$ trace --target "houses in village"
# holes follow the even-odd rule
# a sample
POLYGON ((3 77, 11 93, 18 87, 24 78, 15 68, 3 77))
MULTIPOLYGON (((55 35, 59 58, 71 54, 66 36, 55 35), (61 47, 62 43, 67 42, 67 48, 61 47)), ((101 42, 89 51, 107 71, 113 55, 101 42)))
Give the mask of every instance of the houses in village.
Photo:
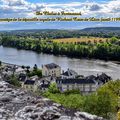
POLYGON ((25 89, 26 90, 28 90, 32 92, 40 91, 44 91, 47 90, 51 82, 51 77, 50 76, 48 77, 44 77, 40 78, 36 75, 31 77, 27 77, 25 74, 21 73, 19 76, 19 80, 21 84, 21 87, 25 89))
POLYGON ((8 76, 13 75, 17 75, 21 73, 25 73, 24 74, 26 73, 26 69, 21 67, 21 66, 11 64, 7 65, 9 64, 4 64, 1 68, 1 76, 2 74, 3 78, 5 77, 6 78, 8 76))
MULTIPOLYGON (((108 76, 104 73, 101 74, 96 76, 92 75, 86 77, 82 76, 80 76, 74 71, 70 69, 67 69, 67 71, 61 73, 61 67, 58 65, 54 63, 49 63, 51 64, 42 65, 42 76, 40 79, 37 75, 30 77, 27 76, 25 71, 22 67, 22 70, 19 66, 19 71, 17 66, 15 70, 14 69, 15 75, 17 72, 19 82, 21 83, 22 88, 23 88, 30 91, 34 92, 39 91, 43 91, 47 90, 50 85, 52 82, 56 82, 56 84, 59 90, 62 92, 69 90, 81 90, 79 91, 83 94, 86 94, 94 92, 102 85, 111 80, 111 77, 108 76), (16 71, 18 70, 19 72, 16 71)), ((7 67, 3 69, 7 69, 6 73, 7 71, 8 73, 9 69, 12 71, 11 74, 14 72, 9 68, 7 67)))
MULTIPOLYGON (((104 73, 100 74, 102 75, 98 75, 96 76, 92 75, 85 77, 79 77, 79 75, 74 71, 70 69, 67 69, 67 71, 63 71, 61 75, 61 70, 60 66, 57 65, 53 63, 50 64, 44 65, 43 64, 42 69, 43 77, 38 80, 37 80, 33 83, 34 87, 32 88, 29 84, 29 90, 31 90, 35 91, 39 89, 39 90, 43 91, 47 90, 49 86, 52 82, 56 82, 56 84, 59 90, 62 92, 69 90, 81 90, 79 91, 83 94, 86 94, 94 92, 102 85, 109 81, 110 79, 111 81, 111 77, 108 76, 104 73)), ((25 84, 24 86, 26 86, 26 82, 25 84)), ((25 88, 27 87, 23 87, 25 88)))

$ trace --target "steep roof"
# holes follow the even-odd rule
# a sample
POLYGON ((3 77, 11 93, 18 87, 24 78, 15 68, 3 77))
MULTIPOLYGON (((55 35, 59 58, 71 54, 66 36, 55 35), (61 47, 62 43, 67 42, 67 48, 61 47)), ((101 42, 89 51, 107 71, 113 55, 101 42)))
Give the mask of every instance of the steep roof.
POLYGON ((35 81, 31 80, 27 80, 23 83, 29 85, 34 85, 35 81))
POLYGON ((90 80, 89 79, 95 80, 96 78, 96 76, 92 75, 88 76, 84 79, 90 80))
POLYGON ((104 73, 102 73, 102 74, 97 76, 96 79, 96 80, 103 81, 101 82, 105 83, 112 79, 112 78, 104 73))
POLYGON ((53 69, 59 67, 60 67, 60 66, 54 63, 49 63, 51 64, 46 64, 45 67, 49 69, 53 69))
POLYGON ((88 79, 76 79, 70 78, 72 79, 57 79, 56 82, 60 82, 60 80, 62 84, 76 84, 74 83, 79 84, 95 84, 95 81, 91 79, 86 80, 88 79))
POLYGON ((67 71, 62 74, 62 75, 67 76, 77 75, 78 74, 74 71, 69 69, 67 71))
POLYGON ((26 79, 26 75, 24 73, 20 73, 19 76, 19 80, 21 81, 25 81, 26 79))
POLYGON ((49 84, 41 84, 40 87, 43 88, 47 88, 51 85, 49 84))

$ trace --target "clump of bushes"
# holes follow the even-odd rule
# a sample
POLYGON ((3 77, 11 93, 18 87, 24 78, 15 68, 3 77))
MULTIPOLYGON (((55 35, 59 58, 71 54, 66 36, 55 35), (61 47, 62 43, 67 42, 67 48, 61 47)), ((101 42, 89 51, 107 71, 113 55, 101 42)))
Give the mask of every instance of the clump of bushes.
POLYGON ((9 83, 15 86, 20 87, 21 87, 21 83, 19 82, 17 77, 12 75, 11 77, 10 75, 10 78, 9 83))

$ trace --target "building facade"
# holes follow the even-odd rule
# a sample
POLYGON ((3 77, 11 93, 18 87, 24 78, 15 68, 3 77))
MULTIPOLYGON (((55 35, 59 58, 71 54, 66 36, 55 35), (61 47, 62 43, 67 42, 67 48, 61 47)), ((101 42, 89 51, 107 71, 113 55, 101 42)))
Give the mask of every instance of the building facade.
POLYGON ((61 67, 58 65, 54 63, 49 64, 43 65, 42 66, 42 74, 43 76, 47 76, 60 77, 61 73, 61 67))
POLYGON ((33 80, 26 80, 22 86, 22 88, 24 88, 26 90, 34 92, 37 90, 37 86, 35 85, 35 81, 33 80))
POLYGON ((68 90, 81 90, 79 91, 83 94, 87 94, 90 93, 95 92, 98 87, 98 84, 93 80, 79 79, 57 79, 56 81, 58 89, 62 92, 64 92, 68 90))

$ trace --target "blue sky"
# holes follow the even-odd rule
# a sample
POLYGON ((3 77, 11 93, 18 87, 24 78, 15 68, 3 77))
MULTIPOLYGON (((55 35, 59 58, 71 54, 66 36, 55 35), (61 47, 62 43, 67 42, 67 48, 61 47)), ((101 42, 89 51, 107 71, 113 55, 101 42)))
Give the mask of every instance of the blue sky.
POLYGON ((62 3, 67 2, 65 3, 72 2, 83 2, 87 1, 100 2, 98 3, 102 2, 111 1, 109 0, 26 0, 34 3, 62 3))
MULTIPOLYGON (((50 11, 58 12, 63 11, 63 10, 67 12, 82 12, 82 16, 80 17, 120 17, 120 0, 0 0, 0 18, 16 18, 20 17, 20 18, 24 17, 31 18, 36 17, 40 17, 42 16, 37 16, 33 13, 36 11, 47 11, 45 10, 52 12, 50 11)), ((25 29, 82 29, 88 27, 120 27, 120 22, 44 22, 46 23, 40 22, 0 22, 0 30, 6 30, 25 29)))

